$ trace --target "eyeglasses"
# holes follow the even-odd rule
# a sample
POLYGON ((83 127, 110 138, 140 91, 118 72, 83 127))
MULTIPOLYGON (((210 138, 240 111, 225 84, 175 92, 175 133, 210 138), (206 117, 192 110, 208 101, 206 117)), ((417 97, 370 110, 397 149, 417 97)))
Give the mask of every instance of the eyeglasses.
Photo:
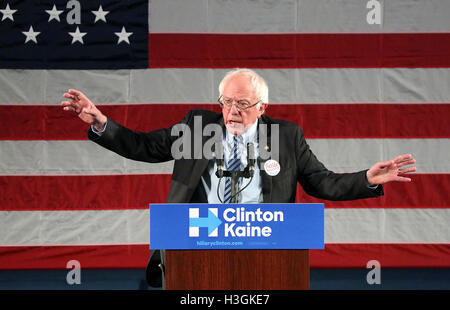
MULTIPOLYGON (((251 104, 246 100, 237 100, 235 105, 238 111, 241 112, 246 110, 256 105, 262 101, 260 100, 259 100, 254 104, 253 105, 251 104)), ((228 109, 230 109, 232 107, 233 103, 234 100, 230 98, 225 98, 227 97, 220 96, 218 100, 219 103, 222 109, 225 107, 228 109)))

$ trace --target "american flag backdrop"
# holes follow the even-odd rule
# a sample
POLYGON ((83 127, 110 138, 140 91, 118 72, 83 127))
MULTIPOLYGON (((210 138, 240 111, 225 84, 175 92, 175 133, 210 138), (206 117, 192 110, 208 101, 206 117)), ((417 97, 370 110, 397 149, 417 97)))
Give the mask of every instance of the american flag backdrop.
POLYGON ((83 268, 145 268, 149 255, 149 203, 164 203, 167 197, 173 163, 150 164, 127 160, 87 140, 87 125, 60 107, 63 93, 71 87, 83 91, 105 115, 134 130, 146 131, 169 126, 179 121, 192 107, 217 110, 218 85, 225 72, 236 67, 254 68, 269 84, 268 116, 293 121, 301 126, 314 153, 331 170, 338 172, 358 171, 400 154, 411 153, 417 160, 417 173, 412 176, 412 183, 385 184, 385 197, 345 202, 322 201, 308 196, 298 187, 297 202, 325 202, 325 250, 310 250, 311 268, 365 268, 368 261, 377 259, 383 267, 450 267, 450 0, 151 0, 69 0, 0 0, 0 269, 65 269, 67 261, 78 260, 83 268))

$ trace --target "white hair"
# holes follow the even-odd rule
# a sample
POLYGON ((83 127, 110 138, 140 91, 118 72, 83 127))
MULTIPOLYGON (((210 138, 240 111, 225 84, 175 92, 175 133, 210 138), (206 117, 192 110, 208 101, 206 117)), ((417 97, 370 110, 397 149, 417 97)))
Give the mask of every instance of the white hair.
MULTIPOLYGON (((268 87, 264 79, 258 74, 254 71, 250 69, 242 68, 238 68, 230 71, 226 73, 226 74, 222 80, 219 85, 219 94, 223 96, 223 91, 226 83, 230 78, 236 75, 241 75, 250 76, 252 85, 254 87, 257 98, 263 103, 267 104, 269 102, 268 93, 268 87)), ((256 105, 259 109, 260 104, 256 105)))

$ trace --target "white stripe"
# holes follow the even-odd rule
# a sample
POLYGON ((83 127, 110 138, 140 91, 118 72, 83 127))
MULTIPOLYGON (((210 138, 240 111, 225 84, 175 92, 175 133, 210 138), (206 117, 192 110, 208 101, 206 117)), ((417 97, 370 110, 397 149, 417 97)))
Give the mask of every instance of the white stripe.
MULTIPOLYGON (((156 164, 128 160, 89 141, 0 141, 0 175, 95 175, 130 174, 172 174, 173 161, 156 164)), ((417 161, 415 165, 420 173, 450 173, 450 139, 309 139, 308 142, 313 152, 317 157, 329 169, 336 172, 351 172, 370 168, 375 162, 389 160, 400 154, 412 154, 417 161)))
POLYGON ((0 175, 104 175, 127 174, 171 174, 173 169, 173 161, 155 164, 135 161, 124 158, 90 141, 0 141, 0 175))
MULTIPOLYGON (((103 211, 0 211, 0 246, 25 245, 80 245, 149 244, 149 210, 105 210, 103 211)), ((325 243, 450 243, 450 209, 325 209, 325 243)))
POLYGON ((450 20, 447 15, 450 10, 450 2, 446 0, 419 0, 413 1, 391 0, 377 0, 381 5, 382 25, 372 25, 367 22, 367 15, 374 7, 366 8, 368 0, 275 0, 271 1, 263 0, 166 0, 151 0, 149 8, 149 33, 301 33, 350 33, 382 32, 386 33, 397 32, 450 32, 450 20))
POLYGON ((448 155, 450 151, 450 139, 309 139, 308 142, 313 152, 319 160, 323 162, 326 167, 335 172, 349 172, 358 171, 370 168, 374 164, 379 161, 386 161, 402 154, 411 154, 416 160, 417 173, 450 173, 450 158, 448 155))
POLYGON ((104 210, 102 211, 0 211, 0 245, 8 246, 15 245, 84 245, 107 244, 149 244, 149 210, 104 210))
MULTIPOLYGON (((0 73, 0 104, 30 104, 59 105, 63 99, 62 94, 70 88, 81 89, 95 104, 171 103, 215 103, 219 96, 218 85, 228 69, 153 69, 131 70, 18 70, 2 69, 0 73)), ((377 68, 373 69, 259 69, 255 70, 265 78, 269 87, 269 101, 275 103, 450 103, 450 89, 447 84, 450 79, 450 69, 446 68, 413 69, 393 68, 377 68)))
POLYGON ((450 229, 448 224, 450 221, 450 209, 369 209, 326 209, 325 214, 325 243, 450 243, 450 229))

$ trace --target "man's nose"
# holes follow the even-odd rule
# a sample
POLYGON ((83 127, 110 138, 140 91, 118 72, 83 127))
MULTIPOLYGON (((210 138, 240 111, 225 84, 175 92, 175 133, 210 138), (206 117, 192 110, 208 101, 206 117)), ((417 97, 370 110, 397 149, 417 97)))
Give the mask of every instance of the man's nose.
POLYGON ((239 114, 239 110, 237 108, 235 104, 232 104, 231 108, 230 109, 230 113, 233 114, 239 114))

